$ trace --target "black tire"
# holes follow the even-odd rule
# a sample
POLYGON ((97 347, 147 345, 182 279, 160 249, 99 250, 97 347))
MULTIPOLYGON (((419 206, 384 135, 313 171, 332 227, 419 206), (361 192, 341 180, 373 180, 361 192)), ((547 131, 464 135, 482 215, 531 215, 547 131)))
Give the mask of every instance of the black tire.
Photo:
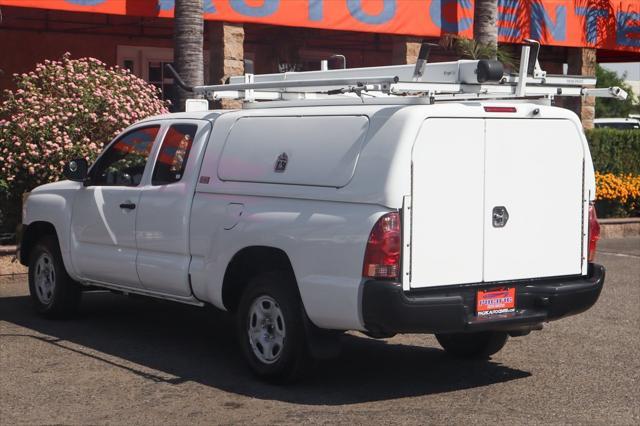
POLYGON ((81 290, 79 285, 69 277, 63 263, 57 238, 54 236, 48 235, 41 238, 35 245, 29 256, 29 290, 36 311, 45 317, 54 318, 68 317, 76 312, 81 296, 81 290), (46 272, 51 270, 51 274, 46 272))
POLYGON ((275 383, 289 383, 299 379, 308 373, 313 362, 308 348, 303 320, 303 307, 297 289, 295 279, 291 274, 283 271, 260 273, 252 278, 242 296, 236 315, 237 331, 241 350, 253 373, 262 379, 275 383), (268 324, 259 335, 266 340, 271 339, 271 352, 262 346, 260 338, 252 339, 251 327, 255 330, 261 327, 255 311, 258 307, 263 305, 277 313, 263 317, 264 321, 271 322, 272 330, 268 330, 268 324), (276 306, 268 307, 274 301, 276 306), (284 334, 280 341, 278 336, 284 334), (265 360, 271 356, 275 359, 265 360), (276 347, 281 343, 281 347, 276 347))
POLYGON ((436 334, 437 340, 447 353, 455 357, 477 359, 485 359, 501 350, 505 345, 508 339, 508 335, 506 332, 494 331, 488 331, 486 332, 464 333, 440 334, 436 334))

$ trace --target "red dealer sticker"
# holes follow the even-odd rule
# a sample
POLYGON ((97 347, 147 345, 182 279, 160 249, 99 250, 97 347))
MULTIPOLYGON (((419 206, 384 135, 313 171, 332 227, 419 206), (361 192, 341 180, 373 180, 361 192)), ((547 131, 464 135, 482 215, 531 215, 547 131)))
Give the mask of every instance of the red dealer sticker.
POLYGON ((500 288, 502 289, 482 290, 477 291, 477 303, 476 310, 478 316, 484 316, 493 314, 510 313, 515 312, 515 288, 500 288))

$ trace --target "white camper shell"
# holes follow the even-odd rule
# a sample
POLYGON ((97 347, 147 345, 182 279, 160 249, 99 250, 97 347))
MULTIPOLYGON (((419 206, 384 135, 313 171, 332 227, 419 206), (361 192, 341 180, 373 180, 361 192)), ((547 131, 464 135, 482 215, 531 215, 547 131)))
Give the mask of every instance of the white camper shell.
POLYGON ((37 187, 24 206, 24 231, 19 260, 30 267, 30 288, 38 311, 48 315, 64 314, 77 305, 81 289, 104 288, 202 306, 208 304, 236 314, 241 347, 253 371, 268 379, 290 379, 300 374, 309 357, 335 356, 341 331, 358 330, 378 338, 406 332, 434 333, 447 352, 464 356, 488 356, 498 351, 508 339, 541 328, 543 323, 584 311, 596 302, 604 281, 604 268, 592 262, 598 228, 592 203, 595 197, 594 170, 579 118, 570 111, 548 105, 557 94, 623 96, 619 89, 586 89, 575 78, 549 77, 536 66, 521 68, 520 76, 503 76, 496 64, 473 61, 425 66, 426 54, 421 54, 421 61, 410 75, 407 67, 366 70, 342 70, 318 80, 317 73, 243 77, 244 82, 190 89, 198 93, 246 100, 246 109, 187 112, 149 118, 133 125, 110 143, 88 172, 84 160, 73 160, 65 171, 70 180, 37 187), (429 81, 429 70, 444 76, 458 72, 450 81, 429 81), (550 87, 548 79, 564 83, 550 87))

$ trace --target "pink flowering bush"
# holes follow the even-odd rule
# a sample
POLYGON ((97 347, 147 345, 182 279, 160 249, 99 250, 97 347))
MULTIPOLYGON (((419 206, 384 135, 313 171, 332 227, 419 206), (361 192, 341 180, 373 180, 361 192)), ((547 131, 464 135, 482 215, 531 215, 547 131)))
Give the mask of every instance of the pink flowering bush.
POLYGON ((13 91, 5 91, 4 99, 0 105, 0 182, 1 216, 4 220, 5 229, 20 207, 21 194, 41 184, 61 179, 63 165, 72 158, 82 157, 93 161, 104 145, 129 125, 145 117, 168 112, 166 102, 160 99, 158 89, 124 69, 117 67, 109 67, 95 58, 71 59, 68 53, 59 61, 47 61, 37 65, 34 71, 14 76, 17 89, 13 91))

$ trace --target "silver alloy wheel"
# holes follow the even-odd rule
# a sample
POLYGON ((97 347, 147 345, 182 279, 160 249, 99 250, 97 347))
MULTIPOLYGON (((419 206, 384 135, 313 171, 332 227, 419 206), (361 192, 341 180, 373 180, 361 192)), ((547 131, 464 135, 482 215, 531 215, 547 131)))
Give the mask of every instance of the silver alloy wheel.
POLYGON ((48 253, 42 253, 36 262, 34 274, 34 282, 37 296, 40 302, 45 305, 48 305, 51 301, 55 287, 55 270, 52 259, 48 253))
POLYGON ((286 333, 285 326, 284 317, 278 303, 271 297, 267 295, 261 295, 253 301, 249 310, 248 317, 247 329, 249 341, 255 355, 262 363, 269 364, 275 363, 281 356, 284 345, 284 341, 286 333))

